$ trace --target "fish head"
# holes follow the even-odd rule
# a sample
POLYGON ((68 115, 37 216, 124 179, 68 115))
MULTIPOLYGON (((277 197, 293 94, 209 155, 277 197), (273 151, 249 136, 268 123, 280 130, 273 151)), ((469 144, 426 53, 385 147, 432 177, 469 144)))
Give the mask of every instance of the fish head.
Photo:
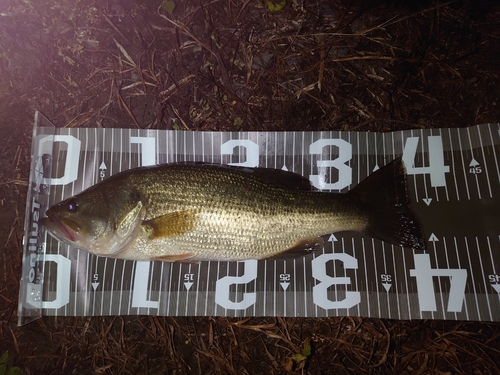
POLYGON ((135 188, 123 187, 96 185, 96 186, 50 207, 47 212, 47 217, 42 220, 42 224, 58 239, 73 246, 97 255, 109 256, 113 257, 126 250, 135 239, 139 230, 141 223, 145 216, 145 209, 139 193, 135 188))

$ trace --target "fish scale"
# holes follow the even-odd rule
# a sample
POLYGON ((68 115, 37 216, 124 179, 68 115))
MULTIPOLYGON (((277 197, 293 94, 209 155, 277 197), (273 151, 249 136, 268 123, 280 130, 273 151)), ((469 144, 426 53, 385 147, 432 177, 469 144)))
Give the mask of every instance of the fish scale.
MULTIPOLYGON (((175 170, 169 170, 169 177, 158 174, 160 180, 167 178, 171 181, 177 181, 176 192, 172 191, 174 210, 179 209, 202 207, 194 231, 176 239, 158 239, 158 245, 145 240, 141 245, 142 250, 150 246, 149 254, 161 255, 162 247, 177 248, 180 254, 193 252, 198 255, 192 259, 233 260, 268 257, 278 254, 291 247, 302 238, 315 237, 328 231, 327 226, 336 230, 343 228, 342 224, 333 224, 336 218, 332 213, 332 209, 325 210, 324 194, 299 191, 290 191, 254 178, 250 173, 227 168, 201 168, 197 166, 180 166, 175 170), (192 198, 191 191, 202 191, 206 189, 205 194, 199 194, 199 200, 192 198), (274 235, 269 235, 270 227, 275 231, 274 235)), ((338 206, 342 201, 338 195, 328 195, 336 199, 333 205, 338 206)), ((344 212, 339 206, 336 211, 339 218, 344 212)), ((162 195, 156 190, 156 195, 162 195)), ((158 209, 164 212, 166 208, 158 209)), ((356 226, 346 224, 352 228, 356 226)))

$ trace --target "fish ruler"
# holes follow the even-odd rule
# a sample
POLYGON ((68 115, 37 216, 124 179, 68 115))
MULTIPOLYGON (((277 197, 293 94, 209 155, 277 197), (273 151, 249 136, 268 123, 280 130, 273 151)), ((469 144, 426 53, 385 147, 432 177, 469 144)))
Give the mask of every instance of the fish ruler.
POLYGON ((430 319, 500 321, 500 124, 486 124, 457 129, 423 129, 387 133, 351 132, 201 132, 125 129, 67 129, 44 126, 49 121, 37 114, 33 143, 32 169, 27 204, 25 247, 19 306, 19 325, 43 315, 73 316, 130 315, 201 316, 280 316, 303 317, 355 316, 401 319, 430 319), (47 207, 83 190, 121 171, 140 166, 187 161, 196 161, 289 170, 306 176, 319 189, 340 192, 348 191, 367 176, 398 156, 402 156, 407 168, 410 200, 428 238, 427 250, 420 251, 394 246, 353 232, 344 232, 327 235, 323 251, 301 258, 285 260, 226 262, 204 262, 189 264, 116 260, 94 256, 59 242, 37 225, 47 207))

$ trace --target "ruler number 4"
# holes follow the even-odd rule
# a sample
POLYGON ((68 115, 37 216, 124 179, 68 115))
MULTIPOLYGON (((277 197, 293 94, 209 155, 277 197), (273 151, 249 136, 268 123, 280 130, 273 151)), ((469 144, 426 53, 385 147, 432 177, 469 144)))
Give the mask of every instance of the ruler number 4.
POLYGON ((409 137, 407 138, 403 152, 403 158, 408 174, 414 175, 419 174, 430 174, 431 187, 442 187, 446 186, 445 174, 449 172, 451 167, 444 165, 444 156, 443 145, 441 136, 428 136, 428 146, 429 164, 428 166, 416 167, 414 162, 416 158, 418 144, 420 137, 409 137))

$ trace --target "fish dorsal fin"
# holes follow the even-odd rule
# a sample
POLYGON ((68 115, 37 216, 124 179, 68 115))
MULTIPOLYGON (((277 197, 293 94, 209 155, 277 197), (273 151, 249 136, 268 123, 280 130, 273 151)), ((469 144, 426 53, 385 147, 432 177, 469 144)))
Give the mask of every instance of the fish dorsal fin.
POLYGON ((171 237, 183 234, 192 229, 194 225, 195 213, 190 210, 185 210, 181 211, 176 211, 145 221, 141 224, 150 232, 149 239, 155 239, 171 237))
POLYGON ((311 184, 310 180, 299 174, 292 172, 283 170, 263 168, 242 168, 242 170, 256 177, 269 183, 279 185, 288 189, 307 190, 316 190, 316 188, 311 184))
POLYGON ((277 254, 265 259, 268 260, 280 260, 302 257, 315 252, 323 249, 324 243, 324 239, 321 237, 310 238, 301 240, 296 243, 290 248, 278 254, 277 254))
POLYGON ((236 171, 242 173, 247 173, 248 175, 270 184, 278 185, 287 189, 306 190, 306 191, 317 190, 306 177, 296 173, 284 170, 268 168, 254 167, 246 167, 230 165, 206 163, 207 162, 184 162, 177 165, 190 165, 198 167, 203 167, 223 170, 236 171))
POLYGON ((310 180, 299 174, 293 172, 281 170, 261 168, 255 168, 256 173, 263 178, 269 180, 270 182, 278 184, 286 188, 292 189, 303 190, 316 190, 316 188, 312 185, 310 180))
POLYGON ((185 254, 181 254, 165 255, 153 258, 153 260, 157 261, 170 262, 177 262, 190 261, 188 260, 196 255, 193 253, 187 253, 185 254))

